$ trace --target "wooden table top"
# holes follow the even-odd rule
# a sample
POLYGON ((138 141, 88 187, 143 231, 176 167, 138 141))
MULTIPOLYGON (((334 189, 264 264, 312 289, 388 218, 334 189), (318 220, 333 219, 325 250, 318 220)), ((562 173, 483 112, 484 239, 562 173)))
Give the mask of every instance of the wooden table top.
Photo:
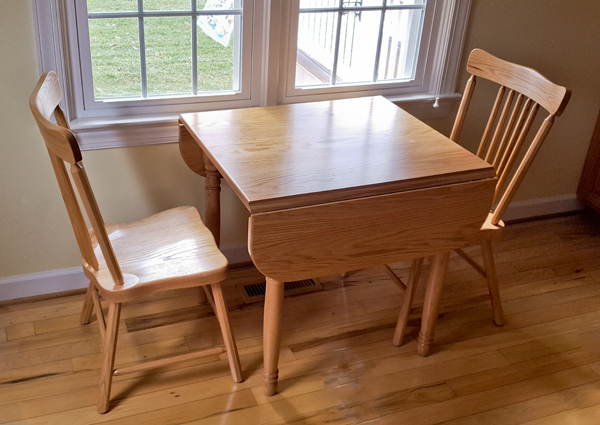
POLYGON ((250 212, 254 213, 319 204, 495 177, 493 167, 382 97, 371 97, 265 107, 183 114, 180 119, 250 212))

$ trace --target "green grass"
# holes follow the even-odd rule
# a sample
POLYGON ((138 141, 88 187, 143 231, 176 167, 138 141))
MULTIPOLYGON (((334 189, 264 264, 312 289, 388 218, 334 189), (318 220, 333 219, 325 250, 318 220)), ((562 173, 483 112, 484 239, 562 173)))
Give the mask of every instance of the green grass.
MULTIPOLYGON (((141 73, 138 22, 137 18, 119 18, 117 19, 89 19, 89 26, 95 98, 130 97, 141 97, 141 73)), ((192 17, 145 18, 144 27, 146 50, 147 83, 149 95, 192 94, 192 17)), ((233 90, 233 37, 226 48, 210 38, 198 26, 198 92, 233 90)), ((137 10, 137 0, 88 0, 88 11, 93 12, 107 12, 137 10)), ((144 10, 187 10, 190 6, 190 0, 144 0, 144 10)), ((205 0, 198 0, 198 9, 203 8, 205 0)))

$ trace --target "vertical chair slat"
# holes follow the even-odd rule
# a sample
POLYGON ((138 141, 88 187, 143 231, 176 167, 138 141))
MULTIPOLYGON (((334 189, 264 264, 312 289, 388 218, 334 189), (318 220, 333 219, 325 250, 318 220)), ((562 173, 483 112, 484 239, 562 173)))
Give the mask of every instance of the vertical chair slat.
POLYGON ((516 101, 507 124, 504 130, 502 138, 491 161, 490 161, 496 170, 497 176, 499 173, 498 166, 502 158, 514 143, 514 139, 515 139, 522 121, 521 120, 523 116, 522 112, 523 104, 525 97, 520 94, 516 101))
MULTIPOLYGON (((505 153, 500 164, 499 163, 498 173, 499 181, 496 188, 502 188, 509 176, 513 166, 515 163, 520 153, 521 149, 530 130, 536 115, 539 108, 539 105, 530 100, 523 110, 523 121, 525 118, 525 114, 528 113, 526 122, 520 126, 521 128, 518 136, 514 136, 515 141, 505 153)), ((496 201, 498 196, 496 195, 496 201)))
POLYGON ((491 220, 491 225, 497 225, 500 221, 502 216, 508 207, 526 173, 531 165, 542 144, 549 132, 554 122, 554 115, 549 115, 544 121, 541 127, 535 137, 526 154, 515 173, 501 199, 493 213, 491 220))
POLYGON ((474 90, 476 83, 476 76, 472 76, 468 81, 463 94, 457 115, 450 137, 450 140, 457 141, 460 135, 464 122, 471 100, 474 90))
POLYGON ((486 162, 491 163, 494 152, 496 151, 500 136, 502 133, 503 128, 505 128, 505 124, 510 111, 510 108, 513 102, 515 94, 515 90, 510 90, 506 100, 499 120, 496 126, 492 140, 490 145, 484 158, 486 162))
POLYGON ((98 261, 93 251, 90 236, 78 202, 75 194, 63 160, 56 155, 48 148, 48 151, 53 169, 57 179, 62 196, 66 206, 67 210, 83 260, 87 262, 94 270, 98 270, 98 261))
POLYGON ((82 164, 76 163, 71 166, 71 172, 90 221, 99 245, 104 256, 105 261, 115 284, 116 285, 123 285, 123 277, 111 244, 106 231, 102 217, 88 179, 82 164))
POLYGON ((506 89, 503 85, 498 89, 498 93, 485 129, 477 152, 477 156, 483 159, 485 151, 487 147, 488 140, 494 128, 494 124, 495 122, 503 100, 506 89))

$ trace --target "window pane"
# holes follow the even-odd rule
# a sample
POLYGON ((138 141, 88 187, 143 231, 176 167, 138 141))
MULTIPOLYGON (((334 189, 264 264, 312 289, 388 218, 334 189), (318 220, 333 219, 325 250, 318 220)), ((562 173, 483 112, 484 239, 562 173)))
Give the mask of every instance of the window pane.
POLYGON ((298 42, 296 76, 296 87, 316 85, 329 85, 331 78, 334 60, 336 30, 338 13, 333 12, 329 13, 301 13, 299 17, 298 42))
POLYGON ((231 10, 235 8, 237 9, 242 8, 242 0, 198 0, 197 10, 231 10))
POLYGON ((191 0, 144 0, 143 5, 144 11, 156 11, 187 10, 191 10, 191 0))
POLYGON ((334 61, 338 16, 338 12, 324 13, 301 13, 299 20, 298 43, 296 75, 296 87, 330 85, 335 63, 335 84, 344 84, 372 82, 375 68, 376 49, 381 18, 381 11, 350 11, 342 14, 339 36, 338 58, 334 61))
MULTIPOLYGON (((382 6, 382 0, 344 0, 344 7, 350 7, 369 6, 382 6)), ((388 0, 388 4, 390 4, 390 0, 388 0)))
POLYGON ((192 93, 191 37, 191 17, 166 17, 162 18, 144 18, 145 32, 147 80, 148 95, 158 95, 192 93))
POLYGON ((89 19, 90 43, 93 75, 94 91, 95 98, 119 97, 124 96, 141 96, 140 56, 139 49, 138 22, 136 18, 123 18, 119 19, 89 19))
POLYGON ((375 57, 381 17, 381 12, 377 11, 364 12, 353 12, 343 13, 340 36, 340 45, 338 59, 337 79, 341 83, 353 83, 368 82, 372 81, 375 65, 375 57))
POLYGON ((425 4, 427 0, 388 0, 386 5, 414 5, 425 4))
POLYGON ((403 79, 408 80, 414 78, 422 24, 423 14, 423 10, 399 10, 386 12, 378 73, 378 81, 385 80, 403 79))
POLYGON ((300 8, 320 8, 335 7, 339 7, 339 0, 300 0, 300 8))
POLYGON ((198 92, 240 90, 239 75, 235 75, 234 63, 240 64, 242 59, 233 56, 241 50, 241 46, 235 46, 240 43, 238 34, 241 33, 241 26, 240 17, 235 17, 231 15, 198 16, 198 49, 197 53, 198 69, 198 92))
POLYGON ((127 11, 129 12, 138 10, 137 0, 121 0, 117 1, 113 0, 87 0, 87 7, 88 13, 109 12, 116 12, 127 11))

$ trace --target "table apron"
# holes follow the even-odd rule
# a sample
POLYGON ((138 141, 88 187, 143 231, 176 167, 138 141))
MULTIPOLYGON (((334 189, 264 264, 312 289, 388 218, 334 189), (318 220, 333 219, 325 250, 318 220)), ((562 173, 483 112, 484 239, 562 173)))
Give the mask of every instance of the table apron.
POLYGON ((320 276, 428 256, 457 249, 476 237, 489 212, 496 183, 495 178, 423 189, 297 208, 254 214, 249 219, 249 251, 255 265, 264 275, 279 281, 291 281, 320 276))

